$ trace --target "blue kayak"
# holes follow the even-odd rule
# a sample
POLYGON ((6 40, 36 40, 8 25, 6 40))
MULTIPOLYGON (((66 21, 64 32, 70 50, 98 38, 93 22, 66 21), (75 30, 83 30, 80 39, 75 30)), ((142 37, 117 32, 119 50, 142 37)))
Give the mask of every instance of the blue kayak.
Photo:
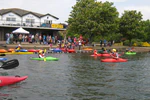
POLYGON ((16 50, 16 52, 27 52, 29 50, 23 49, 19 49, 21 50, 16 50))
POLYGON ((0 58, 0 61, 4 61, 8 59, 6 58, 0 58))
POLYGON ((51 50, 54 52, 62 52, 62 50, 58 48, 51 50))

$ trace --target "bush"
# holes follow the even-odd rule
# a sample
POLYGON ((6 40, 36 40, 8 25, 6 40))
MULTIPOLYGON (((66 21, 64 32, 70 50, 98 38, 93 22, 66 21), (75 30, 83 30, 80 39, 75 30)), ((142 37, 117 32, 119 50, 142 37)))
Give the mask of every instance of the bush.
POLYGON ((130 45, 130 41, 129 40, 125 40, 123 43, 123 45, 128 46, 130 45))

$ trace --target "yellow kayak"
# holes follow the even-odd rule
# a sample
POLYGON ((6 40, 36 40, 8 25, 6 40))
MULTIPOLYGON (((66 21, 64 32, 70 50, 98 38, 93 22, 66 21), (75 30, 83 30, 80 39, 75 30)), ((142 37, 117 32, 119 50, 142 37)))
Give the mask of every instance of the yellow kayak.
POLYGON ((9 52, 5 53, 0 53, 1 54, 19 54, 17 55, 24 54, 34 54, 34 52, 9 52))

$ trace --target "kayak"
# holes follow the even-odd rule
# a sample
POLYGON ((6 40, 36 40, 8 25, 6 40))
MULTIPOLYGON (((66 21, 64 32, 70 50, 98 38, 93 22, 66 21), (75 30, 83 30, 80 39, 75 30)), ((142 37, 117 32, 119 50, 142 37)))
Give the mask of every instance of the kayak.
POLYGON ((9 52, 5 53, 0 53, 1 54, 19 54, 17 55, 22 54, 34 54, 34 52, 9 52))
POLYGON ((108 53, 101 53, 96 55, 94 54, 90 56, 97 56, 106 57, 110 57, 110 54, 108 53))
POLYGON ((28 52, 39 52, 40 49, 36 50, 37 49, 29 49, 28 52))
POLYGON ((54 49, 51 50, 56 53, 58 52, 62 52, 62 50, 58 48, 54 49))
POLYGON ((8 50, 2 49, 0 49, 0 53, 6 53, 7 51, 8 50))
POLYGON ((4 61, 8 59, 6 58, 0 58, 0 61, 4 61))
POLYGON ((28 78, 28 76, 21 76, 23 77, 17 76, 0 76, 0 87, 3 86, 5 86, 17 83, 22 81, 28 78))
POLYGON ((60 59, 52 57, 51 57, 48 57, 44 58, 30 58, 31 60, 35 60, 44 61, 45 58, 46 60, 47 61, 58 61, 60 59))
POLYGON ((19 49, 21 50, 16 50, 16 52, 28 52, 28 50, 24 49, 19 49))
POLYGON ((88 51, 92 51, 94 49, 90 48, 85 48, 82 50, 88 51))
POLYGON ((128 60, 127 59, 119 58, 118 59, 112 58, 104 58, 106 59, 101 59, 101 62, 127 62, 128 60))
POLYGON ((68 49, 67 52, 70 53, 75 53, 75 49, 68 49))
POLYGON ((127 52, 124 54, 129 55, 135 55, 137 53, 135 52, 127 52))

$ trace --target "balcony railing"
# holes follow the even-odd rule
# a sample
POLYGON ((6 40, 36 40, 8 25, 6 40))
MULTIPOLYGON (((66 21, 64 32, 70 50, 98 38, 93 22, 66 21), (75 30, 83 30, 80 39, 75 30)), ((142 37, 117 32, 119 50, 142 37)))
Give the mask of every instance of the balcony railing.
POLYGON ((59 28, 57 29, 61 28, 62 29, 66 29, 67 27, 67 25, 66 24, 58 23, 47 23, 35 22, 29 23, 28 21, 28 23, 21 21, 12 21, 0 20, 0 25, 9 26, 19 26, 32 27, 39 27, 52 28, 59 28))

